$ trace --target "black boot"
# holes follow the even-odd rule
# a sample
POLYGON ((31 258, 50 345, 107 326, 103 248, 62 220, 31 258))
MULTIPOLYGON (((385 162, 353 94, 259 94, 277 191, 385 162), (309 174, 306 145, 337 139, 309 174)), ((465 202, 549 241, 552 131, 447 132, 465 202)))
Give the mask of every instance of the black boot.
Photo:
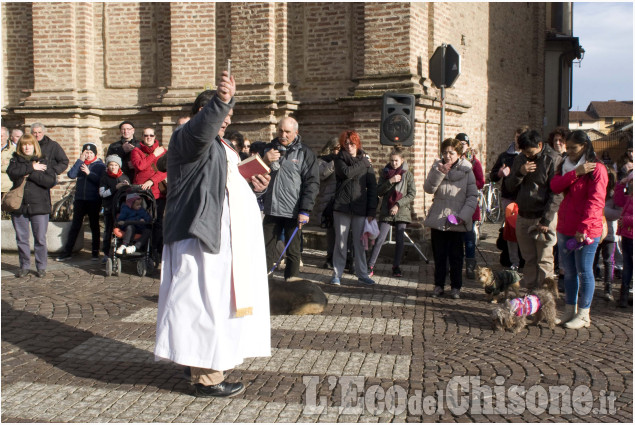
POLYGON ((620 297, 618 305, 618 307, 623 308, 628 308, 629 291, 630 287, 630 282, 622 282, 620 293, 620 297))
POLYGON ((610 302, 614 301, 614 298, 612 294, 612 283, 610 282, 605 282, 604 297, 605 300, 610 302))
POLYGON ((465 259, 466 263, 466 278, 469 279, 475 279, 476 258, 467 258, 465 259))
POLYGON ((604 270, 604 281, 605 285, 604 296, 605 300, 610 301, 614 301, 614 298, 612 294, 612 272, 610 267, 608 267, 605 263, 604 270))

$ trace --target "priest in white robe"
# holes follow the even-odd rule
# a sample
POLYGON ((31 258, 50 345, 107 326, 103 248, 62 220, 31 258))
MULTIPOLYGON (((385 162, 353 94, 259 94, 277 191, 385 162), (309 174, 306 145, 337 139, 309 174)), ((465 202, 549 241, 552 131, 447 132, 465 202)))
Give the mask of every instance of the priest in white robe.
POLYGON ((164 242, 156 335, 155 358, 189 366, 196 395, 204 397, 231 397, 244 391, 244 384, 226 382, 223 372, 242 363, 245 357, 271 356, 271 347, 268 286, 264 242, 259 209, 254 192, 265 190, 270 176, 256 176, 252 178, 253 190, 238 171, 239 154, 222 137, 231 120, 236 81, 224 71, 217 92, 206 90, 198 96, 193 107, 191 120, 174 132, 168 147, 167 169, 169 185, 164 222, 164 242))

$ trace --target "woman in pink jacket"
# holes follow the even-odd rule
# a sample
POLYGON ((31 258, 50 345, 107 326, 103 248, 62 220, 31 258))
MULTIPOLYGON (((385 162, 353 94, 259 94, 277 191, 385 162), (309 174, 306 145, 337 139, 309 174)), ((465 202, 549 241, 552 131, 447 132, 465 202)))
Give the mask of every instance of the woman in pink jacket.
POLYGON ((564 192, 565 196, 559 208, 558 215, 557 232, 560 263, 565 273, 565 313, 561 320, 566 328, 577 329, 590 326, 589 311, 595 288, 595 281, 593 273, 593 263, 595 254, 602 232, 602 220, 608 181, 608 175, 605 166, 597 159, 591 141, 583 131, 577 130, 570 133, 566 139, 567 156, 561 164, 559 172, 555 174, 550 183, 551 189, 556 194, 564 192))
POLYGON ((614 201, 617 206, 623 207, 622 213, 618 223, 618 227, 617 234, 621 236, 622 249, 623 255, 623 263, 622 282, 620 298, 618 306, 622 308, 628 307, 628 303, 630 284, 633 274, 633 174, 632 171, 616 185, 615 192, 614 201))

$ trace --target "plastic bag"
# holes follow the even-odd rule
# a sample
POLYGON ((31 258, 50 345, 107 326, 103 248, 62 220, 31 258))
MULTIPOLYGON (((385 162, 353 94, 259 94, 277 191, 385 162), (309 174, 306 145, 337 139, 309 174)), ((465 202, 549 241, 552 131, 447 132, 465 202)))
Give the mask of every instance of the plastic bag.
POLYGON ((364 221, 364 228, 363 233, 361 237, 363 246, 366 251, 369 247, 369 240, 374 241, 379 235, 379 227, 375 218, 369 222, 366 218, 364 221))

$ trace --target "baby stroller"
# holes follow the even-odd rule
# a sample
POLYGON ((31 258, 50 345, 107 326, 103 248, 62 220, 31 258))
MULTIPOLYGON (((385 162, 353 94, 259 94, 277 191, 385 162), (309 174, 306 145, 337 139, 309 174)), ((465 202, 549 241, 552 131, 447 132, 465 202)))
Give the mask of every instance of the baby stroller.
MULTIPOLYGON (((152 242, 152 227, 156 218, 156 200, 150 190, 144 190, 138 185, 131 185, 118 190, 113 197, 113 205, 112 210, 114 225, 113 231, 111 235, 112 241, 111 246, 111 250, 105 264, 106 270, 106 276, 114 275, 119 276, 122 271, 122 259, 129 260, 136 262, 137 268, 137 274, 142 277, 153 272, 156 266, 151 254, 152 242), (128 225, 146 226, 150 230, 150 235, 145 246, 133 253, 124 254, 118 253, 120 246, 123 242, 125 230, 128 225), (131 195, 136 195, 141 198, 141 207, 147 212, 151 219, 150 221, 124 221, 123 225, 119 226, 119 217, 121 210, 127 199, 131 195)), ((132 241, 133 243, 142 237, 142 233, 136 233, 132 241)))

